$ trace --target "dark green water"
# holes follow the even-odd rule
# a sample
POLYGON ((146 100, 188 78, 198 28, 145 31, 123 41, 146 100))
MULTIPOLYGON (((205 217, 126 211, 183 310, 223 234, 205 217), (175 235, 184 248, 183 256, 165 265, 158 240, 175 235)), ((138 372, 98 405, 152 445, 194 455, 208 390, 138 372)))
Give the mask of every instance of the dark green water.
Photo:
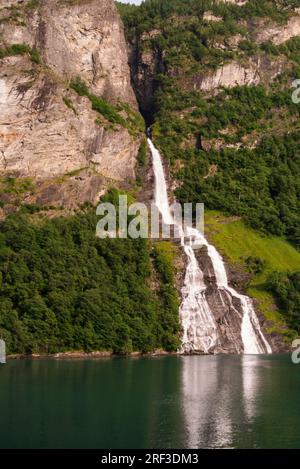
POLYGON ((128 359, 112 359, 93 361, 12 361, 0 366, 0 448, 196 448, 200 447, 259 448, 300 448, 300 365, 293 365, 289 356, 253 357, 199 357, 195 356, 128 359))

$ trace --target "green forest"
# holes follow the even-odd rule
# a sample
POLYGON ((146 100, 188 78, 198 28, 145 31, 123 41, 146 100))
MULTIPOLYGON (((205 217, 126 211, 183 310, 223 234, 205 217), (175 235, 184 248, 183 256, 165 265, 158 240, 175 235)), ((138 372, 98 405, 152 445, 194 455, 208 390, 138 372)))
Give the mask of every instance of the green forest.
POLYGON ((46 219, 32 222, 31 215, 25 210, 9 216, 0 225, 0 337, 6 341, 8 353, 41 353, 46 354, 70 350, 97 351, 111 351, 118 354, 136 351, 151 352, 157 349, 176 350, 179 343, 179 327, 177 293, 174 288, 172 258, 159 251, 146 240, 99 239, 95 235, 97 220, 94 208, 87 207, 78 214, 64 218, 46 219), (155 281, 158 285, 157 290, 150 285, 155 281))

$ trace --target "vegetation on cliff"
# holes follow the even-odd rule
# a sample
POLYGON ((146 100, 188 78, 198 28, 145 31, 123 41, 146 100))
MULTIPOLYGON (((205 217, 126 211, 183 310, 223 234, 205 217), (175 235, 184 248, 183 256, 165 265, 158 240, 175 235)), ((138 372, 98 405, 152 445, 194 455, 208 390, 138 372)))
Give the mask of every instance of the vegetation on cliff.
MULTIPOLYGON (((182 202, 205 202, 207 208, 243 218, 232 223, 221 223, 217 231, 210 233, 214 243, 231 262, 243 265, 253 277, 247 291, 260 301, 260 306, 267 319, 274 320, 281 328, 283 316, 290 328, 300 331, 299 298, 299 258, 296 249, 300 249, 300 174, 299 105, 293 104, 291 98, 291 83, 300 73, 299 38, 293 38, 281 45, 270 42, 255 42, 255 27, 267 19, 283 26, 300 5, 300 0, 250 0, 242 6, 208 0, 146 0, 140 7, 118 4, 124 20, 129 45, 136 47, 136 60, 140 60, 144 53, 149 63, 140 65, 150 72, 154 91, 149 112, 153 120, 153 138, 169 161, 173 177, 177 183, 176 198, 182 202), (285 64, 277 78, 256 84, 204 91, 197 85, 205 76, 234 61, 242 66, 251 60, 262 65, 279 62, 285 64), (273 298, 277 299, 280 310, 278 314, 273 311, 273 298)), ((137 350, 147 352, 155 349, 176 350, 179 343, 178 299, 174 285, 174 252, 170 243, 151 243, 145 240, 101 240, 95 237, 96 217, 91 207, 85 207, 77 214, 66 218, 44 219, 37 218, 38 207, 27 205, 0 223, 0 337, 5 338, 9 353, 50 353, 66 350, 111 350, 117 353, 126 353, 137 350)), ((70 81, 63 82, 79 95, 96 112, 92 122, 106 129, 125 128, 134 136, 140 137, 145 127, 139 115, 125 102, 108 101, 90 90, 92 86, 78 77, 70 81)), ((4 175, 0 181, 0 191, 5 200, 21 205, 21 194, 35 191, 35 183, 29 178, 20 179, 4 175)), ((14 44, 0 48, 0 59, 15 55, 28 55, 34 63, 40 64, 39 53, 25 44, 14 44)), ((147 158, 146 142, 142 139, 137 159, 137 184, 142 185, 141 177, 147 158)), ((77 116, 77 109, 73 101, 77 95, 62 95, 60 101, 77 116)), ((19 24, 22 18, 18 7, 0 20, 19 24)), ((104 200, 115 200, 118 192, 110 191, 104 200)), ((29 3, 33 9, 39 4, 35 0, 29 3)), ((294 333, 286 329, 286 336, 291 337, 294 333)))
MULTIPOLYGON (((128 129, 131 134, 135 136, 144 131, 145 126, 142 117, 137 113, 133 111, 127 103, 120 103, 115 106, 109 103, 104 99, 91 93, 86 84, 80 77, 78 77, 70 82, 70 87, 80 96, 85 96, 90 100, 93 110, 96 111, 108 121, 112 124, 117 124, 128 129), (121 113, 125 114, 126 117, 122 116, 121 113)), ((66 103, 69 108, 70 106, 66 103)))
POLYGON ((138 38, 140 50, 153 51, 163 57, 164 65, 168 71, 177 76, 183 72, 191 75, 198 71, 215 68, 234 58, 245 57, 251 54, 265 51, 265 44, 257 47, 252 37, 253 24, 248 27, 247 22, 250 18, 253 22, 265 19, 282 24, 286 23, 295 10, 300 4, 300 0, 248 0, 243 6, 235 4, 210 0, 173 0, 168 2, 163 0, 145 0, 140 6, 117 4, 125 25, 128 40, 131 41, 138 38), (204 13, 208 13, 214 20, 208 20, 204 13), (232 37, 237 39, 232 41, 232 37))
POLYGON ((296 330, 299 335, 300 333, 300 271, 292 273, 279 273, 277 272, 272 275, 269 280, 269 288, 275 295, 280 305, 285 312, 286 310, 286 315, 287 321, 290 327, 296 330))
POLYGON ((41 61, 39 53, 36 48, 31 48, 26 44, 21 43, 23 44, 13 44, 4 48, 0 48, 0 59, 2 59, 6 57, 22 55, 29 55, 32 61, 37 64, 40 64, 41 61))
MULTIPOLYGON (((277 21, 284 21, 299 3, 293 1, 277 2, 250 0, 243 6, 206 1, 182 0, 167 2, 156 0, 147 0, 139 7, 121 7, 129 38, 135 33, 140 48, 149 47, 152 52, 162 57, 164 73, 159 73, 153 77, 156 83, 153 136, 163 152, 173 166, 173 175, 181 185, 175 193, 180 201, 204 202, 209 209, 216 209, 235 215, 242 215, 252 227, 268 233, 285 236, 296 245, 300 246, 300 193, 299 136, 297 120, 299 116, 300 107, 292 102, 291 95, 292 76, 297 77, 299 57, 293 53, 299 42, 299 38, 293 38, 282 46, 271 49, 270 55, 278 53, 289 57, 290 64, 277 80, 266 85, 239 86, 221 91, 215 96, 208 97, 207 93, 197 90, 189 90, 189 76, 197 76, 200 66, 210 70, 216 65, 223 65, 225 59, 221 56, 231 50, 230 46, 218 47, 220 54, 220 63, 210 63, 214 53, 214 40, 219 43, 236 33, 244 18, 266 16, 277 21), (208 10, 223 18, 224 22, 208 22, 203 19, 204 12, 208 10), (205 53, 194 54, 195 40, 205 53), (150 30, 150 39, 142 34, 150 30), (215 169, 212 177, 210 169, 213 165, 215 169), (169 57, 173 55, 176 65, 169 57)), ((248 56, 247 48, 242 40, 240 50, 248 56)))

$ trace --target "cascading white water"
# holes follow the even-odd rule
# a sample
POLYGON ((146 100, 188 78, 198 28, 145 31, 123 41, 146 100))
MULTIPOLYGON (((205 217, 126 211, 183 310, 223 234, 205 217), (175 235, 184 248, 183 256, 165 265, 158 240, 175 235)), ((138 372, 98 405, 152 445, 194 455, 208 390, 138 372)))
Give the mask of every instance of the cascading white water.
MULTIPOLYGON (((199 265, 193 248, 205 246, 213 268, 217 288, 223 303, 223 292, 230 302, 232 309, 240 315, 233 305, 233 300, 238 301, 242 310, 241 335, 244 353, 249 354, 272 353, 272 349, 263 334, 251 300, 246 296, 240 294, 228 285, 228 280, 223 260, 215 247, 209 244, 201 232, 192 228, 187 228, 186 234, 181 231, 181 242, 188 260, 186 274, 182 294, 183 298, 180 310, 180 317, 183 330, 182 345, 182 352, 200 352, 208 353, 220 345, 220 331, 206 298, 207 287, 204 281, 204 275, 199 265)), ((176 224, 171 213, 168 198, 167 186, 164 171, 160 154, 149 138, 148 142, 152 156, 153 168, 155 179, 155 203, 161 213, 164 224, 169 225, 176 224)))

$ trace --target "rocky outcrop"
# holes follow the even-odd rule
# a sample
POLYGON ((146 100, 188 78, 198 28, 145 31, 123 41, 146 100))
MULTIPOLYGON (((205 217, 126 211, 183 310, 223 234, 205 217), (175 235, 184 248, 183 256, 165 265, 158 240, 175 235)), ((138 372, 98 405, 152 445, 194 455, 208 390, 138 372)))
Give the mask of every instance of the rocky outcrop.
MULTIPOLYGON (((206 247, 203 247, 196 252, 197 259, 204 276, 205 283, 207 287, 205 294, 206 300, 214 316, 219 332, 219 341, 212 353, 231 353, 229 354, 243 353, 244 346, 241 335, 241 326, 244 313, 240 299, 231 295, 225 288, 221 288, 217 286, 211 259, 208 255, 206 247)), ((285 352, 289 352, 289 346, 283 342, 282 337, 277 333, 269 333, 268 330, 270 325, 259 311, 258 305, 254 302, 255 309, 264 335, 267 339, 272 348, 273 353, 285 352)), ((240 267, 227 262, 226 267, 228 277, 229 285, 240 293, 245 291, 246 287, 252 276, 240 267)))
POLYGON ((130 79, 123 27, 112 0, 92 0, 75 2, 71 8, 67 6, 58 8, 57 0, 48 0, 43 2, 39 14, 35 40, 38 48, 42 51, 43 60, 54 69, 68 78, 77 75, 86 81, 95 94, 102 96, 110 102, 124 101, 136 106, 134 94, 130 84, 130 79))
POLYGON ((204 21, 213 22, 217 22, 222 21, 222 18, 223 17, 214 15, 212 11, 205 11, 203 15, 203 19, 204 21))
MULTIPOLYGON (((0 9, 0 16, 8 21, 0 21, 1 43, 6 46, 15 43, 25 43, 38 49, 44 63, 66 79, 79 76, 85 81, 96 95, 102 96, 110 102, 125 101, 136 107, 135 97, 131 86, 123 27, 115 6, 113 0, 79 0, 73 1, 61 0, 46 0, 37 3, 38 7, 34 9, 25 6, 30 2, 14 0, 14 16, 11 9, 5 8, 0 9), (13 21, 17 11, 19 16, 19 21, 13 21)), ((0 6, 5 2, 1 1, 0 6)))
MULTIPOLYGON (((215 69, 206 70, 200 73, 185 73, 179 67, 168 71, 169 75, 178 80, 181 88, 190 91, 195 90, 214 94, 223 88, 232 88, 236 86, 245 86, 262 84, 267 85, 273 81, 289 66, 287 58, 282 55, 275 58, 265 53, 260 53, 249 57, 239 57, 224 64, 215 69)), ((149 46, 150 39, 161 33, 157 30, 153 30, 131 40, 129 45, 132 80, 141 111, 151 124, 151 113, 155 113, 153 95, 157 87, 156 75, 160 73, 165 73, 167 69, 164 59, 164 53, 149 46)), ((255 41, 264 42, 268 36, 278 44, 285 41, 290 37, 298 35, 298 23, 294 17, 284 29, 267 30, 257 34, 262 28, 255 27, 253 33, 255 41)), ((238 34, 226 39, 226 43, 214 43, 213 47, 225 50, 229 48, 233 51, 237 51, 240 42, 243 38, 242 34, 238 34)), ((220 19, 207 10, 203 17, 204 21, 216 22, 220 19)), ((249 29, 249 35, 253 25, 249 29)))
POLYGON ((224 87, 229 88, 246 85, 257 85, 261 83, 268 83, 273 81, 282 71, 286 62, 283 58, 279 58, 275 61, 271 60, 266 54, 262 56, 254 57, 250 58, 247 62, 233 61, 222 66, 215 71, 190 77, 185 77, 183 85, 186 89, 200 90, 206 92, 212 92, 224 87))
POLYGON ((291 17, 285 25, 275 24, 271 25, 265 24, 261 22, 257 29, 258 33, 254 36, 257 43, 261 43, 269 41, 273 42, 276 46, 284 43, 290 39, 294 37, 300 36, 300 15, 291 17))
MULTIPOLYGON (((135 159, 139 145, 139 137, 126 127, 126 113, 123 125, 111 122, 108 118, 93 110, 90 100, 69 88, 70 80, 79 77, 85 82, 90 92, 103 98, 108 104, 113 106, 120 102, 127 103, 135 113, 138 107, 131 86, 126 47, 122 24, 112 0, 79 0, 72 2, 57 0, 44 0, 36 9, 28 8, 28 2, 13 2, 14 9, 4 8, 7 2, 1 2, 0 18, 7 18, 0 23, 2 57, 0 72, 0 171, 4 174, 13 174, 19 177, 28 176, 41 180, 49 180, 77 171, 88 169, 93 172, 93 181, 100 194, 108 180, 122 181, 134 178, 135 159)), ((78 202, 97 198, 83 183, 90 184, 91 180, 85 175, 79 180, 74 180, 84 197, 79 197, 78 202)), ((37 199, 47 203, 47 193, 52 195, 49 199, 60 199, 53 196, 53 191, 37 195, 37 199)), ((56 183, 50 183, 51 187, 57 187, 56 183)), ((69 205, 75 205, 70 198, 69 205)))
POLYGON ((202 272, 203 272, 205 283, 207 285, 207 289, 205 293, 206 300, 214 316, 219 332, 219 342, 216 349, 215 348, 214 353, 227 353, 238 354, 243 352, 243 344, 241 336, 241 326, 243 315, 243 313, 240 302, 235 298, 231 297, 225 289, 221 289, 217 286, 212 263, 207 251, 207 247, 204 247, 196 252, 198 262, 202 272))

